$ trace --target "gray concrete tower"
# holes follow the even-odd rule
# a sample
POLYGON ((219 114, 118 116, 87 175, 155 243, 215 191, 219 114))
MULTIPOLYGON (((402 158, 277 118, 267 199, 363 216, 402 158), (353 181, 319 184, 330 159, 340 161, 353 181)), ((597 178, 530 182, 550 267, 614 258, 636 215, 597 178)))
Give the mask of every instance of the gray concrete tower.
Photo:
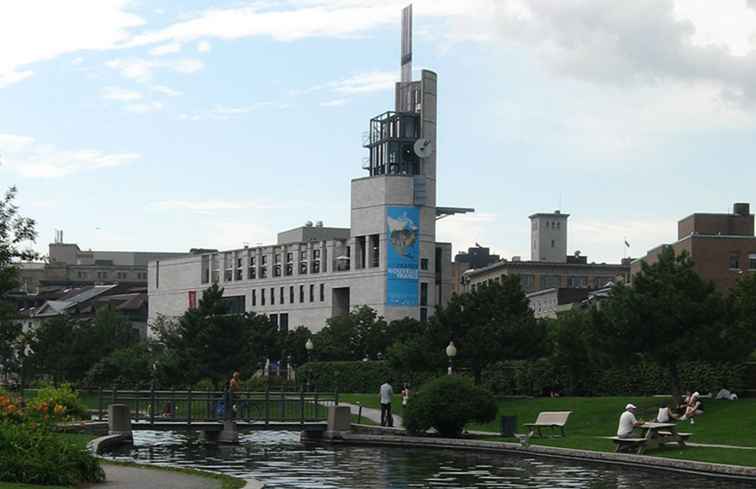
POLYGON ((566 262, 567 249, 567 221, 570 214, 562 214, 558 209, 553 213, 537 213, 530 216, 531 224, 531 260, 560 263, 566 262))

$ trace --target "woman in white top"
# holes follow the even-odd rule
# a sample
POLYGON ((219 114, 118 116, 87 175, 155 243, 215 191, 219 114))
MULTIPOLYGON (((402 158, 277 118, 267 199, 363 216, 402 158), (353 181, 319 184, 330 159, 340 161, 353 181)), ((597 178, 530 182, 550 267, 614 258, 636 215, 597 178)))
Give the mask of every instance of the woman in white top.
POLYGON ((668 423, 676 420, 676 416, 672 413, 667 402, 663 402, 657 413, 656 421, 660 423, 668 423))

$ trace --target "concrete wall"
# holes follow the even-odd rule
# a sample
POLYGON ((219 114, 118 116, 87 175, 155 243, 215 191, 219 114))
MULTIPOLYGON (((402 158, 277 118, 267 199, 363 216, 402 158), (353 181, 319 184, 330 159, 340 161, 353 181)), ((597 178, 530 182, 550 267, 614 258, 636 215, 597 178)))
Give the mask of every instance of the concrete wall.
POLYGON ((537 214, 530 216, 531 222, 531 261, 544 261, 558 263, 563 263, 566 261, 567 249, 567 222, 568 214, 537 214))

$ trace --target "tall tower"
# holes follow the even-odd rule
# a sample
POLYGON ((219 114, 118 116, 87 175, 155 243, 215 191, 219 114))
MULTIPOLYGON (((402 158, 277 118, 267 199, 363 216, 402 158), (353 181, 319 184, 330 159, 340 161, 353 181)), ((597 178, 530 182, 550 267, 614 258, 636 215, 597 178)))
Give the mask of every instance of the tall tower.
POLYGON ((385 307, 384 314, 387 318, 420 317, 432 310, 438 300, 435 291, 435 275, 437 255, 435 243, 436 223, 436 136, 437 74, 428 70, 422 70, 419 80, 412 80, 412 5, 402 10, 401 77, 395 88, 395 108, 370 119, 368 132, 363 136, 363 145, 370 152, 363 166, 369 175, 352 181, 351 231, 359 255, 361 243, 368 243, 368 262, 373 264, 372 255, 378 253, 385 307), (375 247, 370 244, 375 239, 379 239, 375 247))
POLYGON ((562 214, 558 209, 553 213, 537 213, 530 216, 531 224, 531 260, 560 263, 566 262, 567 248, 567 221, 570 214, 562 214))

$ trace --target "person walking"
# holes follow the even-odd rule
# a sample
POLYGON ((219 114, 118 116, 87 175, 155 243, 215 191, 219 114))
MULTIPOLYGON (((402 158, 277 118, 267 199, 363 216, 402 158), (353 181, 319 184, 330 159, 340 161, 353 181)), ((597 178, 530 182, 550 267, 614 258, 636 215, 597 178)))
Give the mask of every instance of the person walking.
POLYGON ((408 383, 404 383, 401 393, 402 405, 402 416, 404 416, 407 408, 408 402, 410 395, 410 390, 409 385, 408 383))
POLYGON ((392 405, 393 389, 388 380, 380 386, 379 393, 379 400, 381 408, 381 426, 393 427, 392 405))
POLYGON ((234 414, 237 414, 239 406, 241 386, 240 379, 240 373, 238 369, 233 372, 233 373, 231 378, 228 383, 231 400, 231 403, 234 414))

